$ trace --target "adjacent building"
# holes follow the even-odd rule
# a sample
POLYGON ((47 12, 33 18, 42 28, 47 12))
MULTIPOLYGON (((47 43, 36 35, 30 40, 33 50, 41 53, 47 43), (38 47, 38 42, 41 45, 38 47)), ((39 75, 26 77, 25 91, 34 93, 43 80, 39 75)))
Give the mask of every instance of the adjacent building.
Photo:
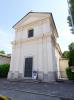
POLYGON ((0 65, 3 64, 10 64, 11 56, 10 55, 0 54, 0 65))

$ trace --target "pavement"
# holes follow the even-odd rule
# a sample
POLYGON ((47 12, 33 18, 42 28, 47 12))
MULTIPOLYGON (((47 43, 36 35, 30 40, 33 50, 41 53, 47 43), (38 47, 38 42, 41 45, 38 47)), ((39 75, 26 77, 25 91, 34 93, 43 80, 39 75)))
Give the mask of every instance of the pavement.
POLYGON ((4 95, 9 97, 15 100, 74 100, 74 83, 61 82, 47 83, 43 83, 41 82, 42 83, 38 83, 30 82, 32 83, 27 82, 23 82, 19 81, 20 82, 13 82, 12 80, 12 82, 5 79, 0 79, 0 95, 4 95))

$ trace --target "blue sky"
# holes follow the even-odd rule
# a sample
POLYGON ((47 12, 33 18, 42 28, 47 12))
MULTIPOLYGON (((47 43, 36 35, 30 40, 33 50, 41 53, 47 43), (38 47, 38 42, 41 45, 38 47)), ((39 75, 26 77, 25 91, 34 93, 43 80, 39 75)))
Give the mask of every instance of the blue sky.
POLYGON ((71 34, 68 26, 67 19, 68 13, 68 9, 67 0, 0 0, 0 50, 5 50, 7 54, 8 53, 11 53, 11 41, 14 40, 14 32, 12 28, 13 25, 18 21, 27 13, 32 10, 33 11, 42 12, 40 11, 45 12, 52 12, 59 35, 59 37, 58 41, 62 50, 62 51, 67 50, 68 50, 68 45, 72 42, 74 41, 74 35, 71 34))

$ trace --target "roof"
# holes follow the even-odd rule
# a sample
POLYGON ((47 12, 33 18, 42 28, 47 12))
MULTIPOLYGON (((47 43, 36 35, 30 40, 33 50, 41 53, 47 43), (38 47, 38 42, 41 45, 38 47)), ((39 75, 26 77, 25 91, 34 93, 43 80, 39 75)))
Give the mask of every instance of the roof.
POLYGON ((11 56, 3 54, 0 53, 0 56, 4 57, 11 58, 11 56))
POLYGON ((36 14, 34 13, 39 14, 49 14, 47 15, 51 16, 52 20, 54 24, 54 26, 58 37, 57 27, 56 29, 56 27, 53 16, 51 12, 30 12, 32 11, 29 12, 22 18, 11 28, 13 28, 19 23, 26 17, 30 14, 34 14, 32 13, 36 14))
POLYGON ((20 21, 21 23, 21 19, 22 20, 31 13, 35 13, 42 14, 50 14, 51 15, 53 13, 45 12, 30 12, 32 11, 29 12, 22 18, 14 25, 13 24, 13 29, 20 21))

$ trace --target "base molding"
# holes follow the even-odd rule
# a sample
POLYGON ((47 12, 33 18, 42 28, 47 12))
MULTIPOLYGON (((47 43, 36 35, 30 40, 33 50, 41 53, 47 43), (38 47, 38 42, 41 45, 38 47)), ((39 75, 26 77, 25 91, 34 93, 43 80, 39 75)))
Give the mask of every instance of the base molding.
POLYGON ((9 71, 8 74, 8 79, 13 80, 14 79, 18 79, 16 80, 20 79, 18 80, 23 79, 24 79, 23 74, 18 72, 19 71, 12 72, 14 71, 9 71))
POLYGON ((56 71, 50 71, 47 73, 45 73, 40 71, 39 73, 38 71, 38 80, 40 80, 44 82, 52 82, 57 80, 57 75, 56 71))
MULTIPOLYGON (((44 82, 52 82, 57 80, 57 75, 55 71, 50 71, 47 73, 45 73, 41 71, 39 71, 38 74, 37 80, 44 82)), ((26 79, 23 75, 23 73, 19 73, 18 71, 12 72, 13 71, 9 71, 8 75, 8 79, 11 80, 26 80, 26 79)), ((28 79, 29 81, 29 78, 28 79)), ((30 77, 30 79, 31 79, 31 78, 30 77)))

